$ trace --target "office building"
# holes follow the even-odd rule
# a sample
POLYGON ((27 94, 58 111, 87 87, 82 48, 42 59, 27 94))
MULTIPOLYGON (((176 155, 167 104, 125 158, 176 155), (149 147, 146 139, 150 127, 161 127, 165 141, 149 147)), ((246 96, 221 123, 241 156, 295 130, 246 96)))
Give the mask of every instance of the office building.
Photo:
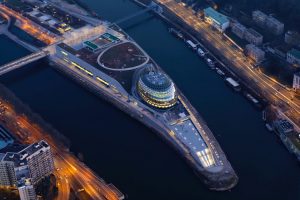
POLYGON ((252 44, 257 45, 257 46, 262 44, 263 42, 263 36, 259 33, 253 29, 251 28, 249 28, 244 34, 244 36, 245 40, 252 44))
POLYGON ((266 14, 258 10, 256 10, 252 12, 252 17, 253 21, 255 21, 258 25, 263 26, 265 25, 266 20, 268 17, 266 14))
POLYGON ((285 43, 290 44, 288 45, 296 46, 300 45, 300 34, 298 32, 294 31, 287 31, 285 34, 285 43))
POLYGON ((50 147, 45 141, 41 141, 39 142, 31 145, 26 148, 20 152, 22 160, 26 160, 30 171, 32 181, 33 185, 46 176, 50 175, 53 172, 54 168, 54 163, 50 147))
POLYGON ((269 31, 276 35, 280 35, 283 34, 284 30, 284 24, 278 20, 271 16, 269 16, 266 20, 265 24, 269 31))
POLYGON ((22 185, 21 184, 18 188, 20 199, 21 200, 37 200, 37 196, 36 195, 34 186, 30 183, 30 180, 25 180, 25 181, 22 185))
POLYGON ((21 200, 36 200, 36 197, 33 185, 37 184, 41 179, 49 175, 53 172, 54 168, 54 163, 50 147, 44 140, 33 144, 23 148, 15 152, 8 152, 4 154, 0 154, 0 185, 18 187, 19 192, 21 200))
POLYGON ((239 38, 243 39, 246 31, 247 31, 247 28, 243 25, 237 22, 232 25, 232 29, 231 29, 233 33, 239 37, 239 38))
POLYGON ((293 89, 296 91, 300 91, 300 72, 298 72, 294 74, 293 79, 293 89))
POLYGON ((291 64, 299 66, 300 64, 300 51, 296 49, 293 49, 287 52, 287 62, 289 62, 291 64))
POLYGON ((246 55, 256 62, 257 63, 262 62, 264 60, 265 56, 265 52, 258 47, 252 44, 248 44, 247 46, 246 44, 246 55))
POLYGON ((253 21, 254 21, 260 26, 264 28, 267 28, 268 31, 276 35, 279 35, 283 33, 284 31, 284 24, 272 16, 270 14, 269 16, 262 12, 258 10, 252 12, 252 17, 253 21))
MULTIPOLYGON (((13 162, 9 162, 3 161, 4 162, 0 162, 0 186, 12 186, 10 187, 16 186, 17 181, 16 178, 14 168, 14 164, 13 162)), ((0 154, 0 160, 6 155, 4 154, 0 154)))

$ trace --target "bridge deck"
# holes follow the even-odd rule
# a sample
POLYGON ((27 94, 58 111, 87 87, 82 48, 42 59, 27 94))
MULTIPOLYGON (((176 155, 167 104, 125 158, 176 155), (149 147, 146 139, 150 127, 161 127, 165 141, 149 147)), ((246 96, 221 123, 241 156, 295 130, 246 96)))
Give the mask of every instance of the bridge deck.
POLYGON ((0 67, 0 76, 11 71, 21 67, 30 63, 38 60, 47 56, 48 54, 48 52, 46 51, 38 51, 40 52, 33 53, 29 55, 13 61, 1 66, 0 67))
POLYGON ((144 9, 130 15, 120 19, 114 22, 114 24, 119 24, 131 19, 142 14, 154 9, 155 6, 153 5, 149 5, 148 7, 144 9))

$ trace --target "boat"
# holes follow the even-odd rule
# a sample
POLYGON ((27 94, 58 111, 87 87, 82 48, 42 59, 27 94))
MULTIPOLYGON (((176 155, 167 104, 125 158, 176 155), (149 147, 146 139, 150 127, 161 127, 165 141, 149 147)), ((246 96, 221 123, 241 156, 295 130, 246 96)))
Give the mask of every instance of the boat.
POLYGON ((182 33, 180 31, 173 28, 169 28, 169 32, 176 36, 177 37, 181 39, 184 39, 184 37, 182 33))
POLYGON ((190 40, 187 40, 186 42, 190 48, 194 49, 192 50, 197 50, 197 45, 190 40))
POLYGON ((215 63, 209 58, 207 58, 206 61, 209 66, 213 69, 215 69, 215 63))
POLYGON ((197 52, 200 57, 204 57, 205 56, 205 52, 200 48, 199 49, 198 47, 197 52))
POLYGON ((254 104, 258 104, 260 102, 250 94, 248 92, 246 95, 247 99, 254 103, 254 104))
POLYGON ((237 81, 230 77, 227 77, 225 80, 227 84, 231 87, 236 91, 238 92, 241 91, 241 87, 239 83, 237 81))
POLYGON ((265 124, 265 125, 268 131, 272 132, 274 130, 272 126, 268 123, 265 124))
POLYGON ((216 69, 217 73, 221 76, 225 76, 225 74, 221 69, 217 68, 216 69))
POLYGON ((244 94, 246 98, 258 108, 261 109, 263 106, 259 100, 252 95, 246 92, 244 94))

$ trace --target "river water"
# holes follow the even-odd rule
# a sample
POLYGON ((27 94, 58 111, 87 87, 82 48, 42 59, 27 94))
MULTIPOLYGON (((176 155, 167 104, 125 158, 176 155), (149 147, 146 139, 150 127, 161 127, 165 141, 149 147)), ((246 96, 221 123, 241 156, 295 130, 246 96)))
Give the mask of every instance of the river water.
MULTIPOLYGON (((110 104, 95 96, 65 76, 51 68, 46 61, 40 61, 10 73, 1 78, 1 82, 9 88, 35 111, 71 140, 73 152, 82 153, 86 163, 102 177, 115 185, 132 200, 261 200, 293 200, 300 199, 300 168, 293 156, 289 154, 274 134, 267 132, 261 119, 261 114, 248 101, 225 85, 222 79, 180 41, 169 34, 165 23, 149 14, 145 14, 121 25, 144 49, 168 73, 205 119, 218 140, 240 178, 239 184, 231 192, 213 192, 208 190, 195 175, 183 159, 150 130, 110 104)), ((142 9, 128 0, 86 0, 87 4, 93 8, 101 16, 111 22, 142 9)), ((0 64, 29 53, 5 38, 0 36, 0 64)))

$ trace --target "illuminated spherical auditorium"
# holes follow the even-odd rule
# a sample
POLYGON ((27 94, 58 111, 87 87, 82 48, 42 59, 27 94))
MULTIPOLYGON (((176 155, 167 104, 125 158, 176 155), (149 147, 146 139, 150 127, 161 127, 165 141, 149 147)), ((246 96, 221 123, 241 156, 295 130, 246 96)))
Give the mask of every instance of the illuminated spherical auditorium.
POLYGON ((161 72, 152 71, 148 72, 143 72, 138 81, 137 88, 138 86, 138 92, 142 99, 150 105, 154 107, 161 108, 169 108, 175 105, 177 100, 177 96, 176 91, 174 84, 170 78, 169 78, 164 74, 161 72))

